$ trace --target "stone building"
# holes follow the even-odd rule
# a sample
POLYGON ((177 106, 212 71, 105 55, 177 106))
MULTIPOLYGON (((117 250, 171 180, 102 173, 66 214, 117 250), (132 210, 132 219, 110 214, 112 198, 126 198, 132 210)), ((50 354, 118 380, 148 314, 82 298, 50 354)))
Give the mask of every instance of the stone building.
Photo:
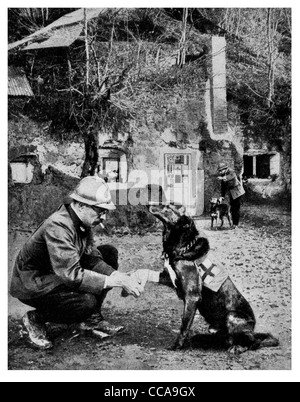
MULTIPOLYGON (((199 35, 199 47, 186 55, 186 72, 196 58, 202 57, 203 63, 191 85, 177 88, 175 92, 164 97, 157 95, 158 112, 149 107, 142 119, 138 121, 132 120, 129 129, 125 132, 99 132, 99 148, 98 173, 107 177, 110 187, 115 194, 123 190, 128 193, 131 189, 142 188, 148 184, 161 186, 168 201, 181 203, 186 206, 189 214, 198 217, 208 210, 210 197, 220 194, 220 185, 216 179, 217 168, 220 161, 224 161, 241 173, 243 168, 243 138, 240 129, 229 125, 227 118, 226 75, 226 41, 224 37, 199 35)), ((24 129, 25 135, 16 130, 15 122, 9 122, 9 148, 14 147, 14 156, 19 163, 15 147, 31 145, 31 157, 35 152, 44 173, 49 164, 74 177, 80 177, 84 156, 84 145, 81 139, 75 140, 68 144, 56 142, 46 135, 46 129, 26 120, 25 125, 34 125, 34 129, 24 129)), ((57 22, 49 35, 43 34, 44 41, 37 35, 37 42, 31 37, 28 44, 25 38, 21 44, 27 46, 28 50, 39 50, 63 45, 70 46, 77 40, 81 33, 75 24, 81 21, 78 11, 68 33, 68 23, 63 16, 61 24, 57 22)), ((177 62, 176 54, 167 47, 156 57, 155 65, 171 77, 177 62)), ((14 44, 10 44, 10 50, 15 49, 14 44)), ((18 179, 16 174, 13 179, 16 183, 18 179)), ((28 184, 28 173, 24 184, 28 184)), ((31 171, 29 177, 33 176, 31 171)))
POLYGON ((226 40, 222 37, 210 37, 204 39, 210 55, 208 68, 211 72, 207 80, 202 74, 197 93, 193 88, 172 99, 168 100, 169 104, 176 104, 176 113, 167 113, 164 107, 161 111, 161 119, 165 123, 159 126, 149 111, 145 124, 136 127, 134 123, 131 132, 126 134, 122 133, 112 139, 112 135, 100 133, 99 166, 100 173, 104 175, 112 171, 118 172, 116 176, 109 179, 111 189, 123 188, 134 183, 140 187, 149 183, 161 186, 168 200, 184 204, 191 215, 196 216, 202 215, 209 200, 219 189, 215 177, 220 160, 226 160, 231 166, 235 165, 241 172, 242 166, 243 150, 242 137, 230 128, 227 119, 226 80, 226 40))

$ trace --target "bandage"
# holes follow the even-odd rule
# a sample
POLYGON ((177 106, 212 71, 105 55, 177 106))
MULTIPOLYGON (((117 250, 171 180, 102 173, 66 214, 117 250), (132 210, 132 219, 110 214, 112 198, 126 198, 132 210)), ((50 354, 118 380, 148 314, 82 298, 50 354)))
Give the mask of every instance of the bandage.
POLYGON ((160 272, 155 271, 151 270, 149 270, 148 279, 148 281, 158 283, 159 281, 160 276, 160 272))

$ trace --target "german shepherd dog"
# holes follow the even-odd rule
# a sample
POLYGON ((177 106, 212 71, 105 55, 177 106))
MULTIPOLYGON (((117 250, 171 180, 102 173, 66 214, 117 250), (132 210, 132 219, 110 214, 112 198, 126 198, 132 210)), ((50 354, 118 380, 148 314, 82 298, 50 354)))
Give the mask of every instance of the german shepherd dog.
POLYGON ((173 349, 183 348, 194 319, 197 308, 200 313, 215 331, 221 342, 232 353, 241 353, 249 349, 253 350, 263 347, 274 347, 279 345, 279 341, 269 334, 259 333, 254 332, 256 321, 252 308, 235 286, 228 275, 224 276, 217 288, 211 283, 212 289, 207 286, 210 280, 219 269, 206 258, 210 248, 208 240, 200 234, 191 218, 185 215, 185 208, 172 205, 149 206, 149 211, 164 224, 163 239, 163 250, 165 257, 165 269, 160 275, 160 283, 175 288, 179 298, 184 301, 184 309, 180 334, 173 349))
POLYGON ((211 228, 212 230, 214 226, 214 222, 216 222, 216 228, 218 224, 218 221, 222 221, 221 222, 220 228, 222 228, 224 224, 224 217, 227 217, 230 227, 232 227, 233 226, 230 208, 230 206, 223 202, 222 199, 218 198, 213 198, 210 200, 211 208, 211 228))

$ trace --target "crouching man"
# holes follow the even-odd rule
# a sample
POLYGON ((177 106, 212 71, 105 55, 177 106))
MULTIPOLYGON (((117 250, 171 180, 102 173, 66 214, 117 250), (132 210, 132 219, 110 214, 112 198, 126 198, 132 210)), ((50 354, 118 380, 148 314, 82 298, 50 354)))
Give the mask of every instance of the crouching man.
MULTIPOLYGON (((96 334, 100 331, 111 334, 118 332, 124 328, 114 326, 105 321, 101 314, 101 307, 109 290, 115 287, 121 287, 124 293, 138 297, 143 291, 145 284, 148 279, 148 270, 140 279, 138 275, 127 274, 118 272, 118 252, 116 248, 110 245, 103 245, 94 249, 92 239, 92 228, 101 223, 105 213, 115 208, 107 185, 102 179, 94 177, 83 178, 70 196, 70 203, 64 204, 38 227, 20 251, 16 259, 11 280, 10 292, 13 297, 17 298, 23 303, 36 309, 26 313, 22 320, 27 331, 30 343, 41 349, 50 349, 53 345, 47 337, 45 323, 47 322, 68 324, 79 323, 82 329, 96 334), (88 321, 94 313, 99 315, 96 326, 88 321)), ((159 274, 154 273, 155 277, 159 274)))

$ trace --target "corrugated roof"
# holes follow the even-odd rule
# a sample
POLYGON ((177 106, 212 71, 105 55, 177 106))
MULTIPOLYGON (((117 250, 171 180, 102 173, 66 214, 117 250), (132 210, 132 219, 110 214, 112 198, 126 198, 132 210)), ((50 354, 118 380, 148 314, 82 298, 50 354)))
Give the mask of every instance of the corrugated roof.
MULTIPOLYGON (((63 26, 72 24, 83 21, 84 17, 84 8, 80 9, 70 13, 63 16, 46 27, 45 28, 51 29, 63 26)), ((86 8, 86 12, 87 20, 91 20, 92 19, 98 17, 98 15, 107 12, 108 8, 86 8)))
POLYGON ((33 43, 24 48, 23 50, 30 50, 46 48, 67 47, 71 45, 80 35, 83 29, 83 25, 80 23, 75 25, 63 27, 56 29, 50 37, 42 42, 38 43, 38 42, 33 43))
MULTIPOLYGON (((61 27, 65 27, 69 25, 77 24, 83 21, 84 17, 84 9, 82 8, 77 10, 62 17, 45 27, 22 39, 16 42, 12 43, 8 45, 8 50, 11 50, 23 44, 36 40, 44 36, 47 40, 50 35, 50 31, 61 27)), ((110 9, 104 8, 86 8, 87 21, 97 17, 101 14, 105 13, 110 9)))
POLYGON ((11 96, 34 96, 33 92, 28 81, 26 76, 23 71, 19 68, 12 66, 8 66, 8 95, 11 96))

